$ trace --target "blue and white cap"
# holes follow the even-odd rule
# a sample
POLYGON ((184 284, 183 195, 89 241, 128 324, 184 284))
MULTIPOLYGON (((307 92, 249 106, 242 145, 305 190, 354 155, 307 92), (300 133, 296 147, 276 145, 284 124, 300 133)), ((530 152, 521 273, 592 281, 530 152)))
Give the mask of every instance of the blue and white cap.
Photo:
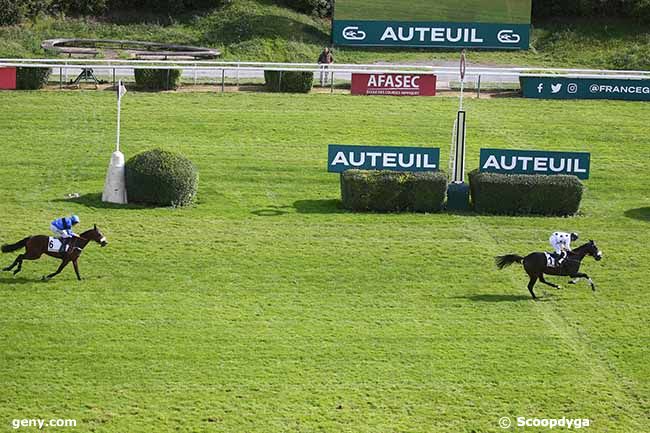
POLYGON ((77 224, 81 221, 80 220, 78 216, 73 214, 70 219, 71 219, 72 224, 77 224))

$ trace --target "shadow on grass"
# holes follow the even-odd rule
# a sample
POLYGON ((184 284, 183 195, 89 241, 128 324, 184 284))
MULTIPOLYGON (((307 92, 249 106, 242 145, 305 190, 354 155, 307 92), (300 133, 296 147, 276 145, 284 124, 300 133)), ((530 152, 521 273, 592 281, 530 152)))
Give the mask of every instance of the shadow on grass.
POLYGON ((317 214, 330 214, 345 213, 345 210, 341 206, 341 201, 337 199, 323 199, 319 200, 299 200, 294 202, 293 206, 298 213, 317 214))
POLYGON ((484 294, 480 295, 470 295, 466 296, 458 297, 458 299, 468 299, 475 302, 509 302, 528 301, 532 301, 532 297, 529 295, 516 295, 494 294, 484 294))
POLYGON ((40 278, 29 279, 22 277, 15 277, 11 276, 11 273, 7 272, 6 275, 10 275, 8 277, 2 276, 0 278, 0 284, 5 285, 30 284, 41 282, 40 278))
POLYGON ((487 91, 482 91, 482 95, 483 94, 489 95, 490 98, 520 98, 523 96, 522 95, 521 91, 515 90, 517 91, 493 91, 485 90, 487 91))
POLYGON ((264 208, 258 209, 251 211, 252 214, 257 216, 264 217, 273 217, 280 216, 290 213, 286 210, 293 208, 290 206, 276 206, 272 205, 264 208))
POLYGON ((53 202, 59 202, 74 203, 91 208, 112 209, 156 209, 156 207, 133 204, 129 204, 121 205, 123 204, 106 203, 101 200, 102 194, 100 193, 88 193, 75 198, 59 199, 54 199, 53 202))
POLYGON ((630 209, 624 212, 624 215, 629 218, 635 219, 648 222, 650 219, 650 207, 643 207, 641 208, 630 209))

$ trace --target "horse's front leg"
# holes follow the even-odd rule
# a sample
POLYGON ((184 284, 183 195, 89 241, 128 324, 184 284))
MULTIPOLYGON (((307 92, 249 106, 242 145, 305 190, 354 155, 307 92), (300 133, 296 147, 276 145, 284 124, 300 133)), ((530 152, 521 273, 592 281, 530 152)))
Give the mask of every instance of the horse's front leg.
POLYGON ((81 281, 81 279, 78 266, 77 259, 78 258, 76 258, 72 261, 74 269, 78 280, 81 281))
POLYGON ((570 277, 574 279, 569 282, 571 284, 575 284, 577 283, 579 279, 583 278, 588 280, 591 286, 592 291, 596 291, 596 287, 595 284, 591 278, 586 274, 577 272, 578 273, 571 274, 570 277))
POLYGON ((43 277, 43 280, 48 280, 59 274, 62 270, 66 267, 70 260, 68 258, 64 258, 63 260, 62 258, 62 262, 59 267, 55 272, 43 277))

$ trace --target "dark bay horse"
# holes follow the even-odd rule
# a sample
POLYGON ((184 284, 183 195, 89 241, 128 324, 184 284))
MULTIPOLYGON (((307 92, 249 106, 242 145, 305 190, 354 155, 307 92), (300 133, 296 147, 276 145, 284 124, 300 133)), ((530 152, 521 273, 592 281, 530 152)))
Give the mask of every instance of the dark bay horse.
POLYGON ((533 299, 536 299, 533 288, 538 279, 545 284, 560 290, 561 286, 548 282, 544 278, 544 274, 550 275, 569 276, 575 280, 569 282, 574 285, 578 279, 583 278, 587 279, 591 285, 592 290, 595 291, 596 287, 593 281, 587 274, 579 272, 580 265, 583 258, 588 255, 592 256, 597 261, 602 260, 602 253, 592 239, 589 242, 567 253, 567 256, 562 264, 558 267, 548 267, 546 255, 544 252, 535 252, 524 257, 514 254, 510 254, 496 257, 495 261, 498 268, 502 269, 514 263, 523 263, 524 269, 530 277, 528 289, 531 294, 533 299))
POLYGON ((10 252, 25 248, 26 252, 17 256, 13 264, 3 269, 3 271, 11 271, 16 265, 17 267, 13 272, 14 275, 21 271, 23 260, 35 260, 40 258, 44 254, 53 257, 61 259, 62 261, 59 267, 55 272, 43 277, 45 281, 57 275, 72 261, 74 268, 78 280, 81 280, 77 261, 83 250, 91 240, 98 243, 103 247, 107 245, 107 240, 99 230, 95 224, 93 228, 82 233, 78 236, 70 240, 67 252, 52 252, 48 251, 48 247, 49 237, 45 235, 39 235, 27 237, 14 244, 9 244, 1 246, 1 251, 4 253, 10 252))

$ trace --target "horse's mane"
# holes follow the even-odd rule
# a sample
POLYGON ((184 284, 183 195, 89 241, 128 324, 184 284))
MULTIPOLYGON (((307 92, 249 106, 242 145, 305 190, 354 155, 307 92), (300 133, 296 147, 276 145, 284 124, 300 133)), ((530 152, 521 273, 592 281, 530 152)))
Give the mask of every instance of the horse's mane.
POLYGON ((78 236, 84 237, 84 235, 86 235, 90 233, 95 231, 95 228, 91 228, 91 229, 85 231, 79 234, 81 235, 78 236))

